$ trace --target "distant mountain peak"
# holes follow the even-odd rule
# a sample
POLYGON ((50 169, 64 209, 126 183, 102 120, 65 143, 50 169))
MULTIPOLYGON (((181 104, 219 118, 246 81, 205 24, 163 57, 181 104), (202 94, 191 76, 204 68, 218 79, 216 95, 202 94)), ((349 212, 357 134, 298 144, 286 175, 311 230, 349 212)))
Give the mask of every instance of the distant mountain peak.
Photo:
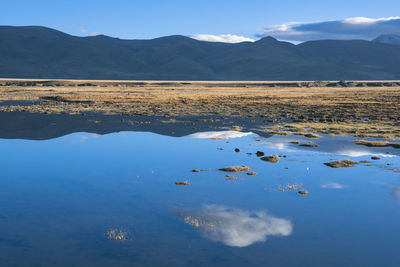
POLYGON ((400 45, 400 35, 394 34, 384 34, 377 37, 377 38, 373 40, 373 42, 389 44, 394 45, 400 45))
POLYGON ((278 40, 271 36, 268 36, 264 37, 257 41, 258 43, 271 42, 279 42, 278 40))

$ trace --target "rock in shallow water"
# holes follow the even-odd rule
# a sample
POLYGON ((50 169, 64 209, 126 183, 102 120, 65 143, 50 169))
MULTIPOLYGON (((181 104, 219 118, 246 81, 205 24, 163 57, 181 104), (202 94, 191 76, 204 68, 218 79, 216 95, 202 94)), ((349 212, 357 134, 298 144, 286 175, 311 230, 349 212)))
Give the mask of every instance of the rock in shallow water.
POLYGON ((188 186, 189 184, 189 183, 185 181, 183 182, 175 182, 176 185, 181 185, 188 186))
POLYGON ((251 170, 251 168, 247 166, 243 165, 241 166, 232 166, 219 169, 220 171, 231 172, 239 172, 251 170))
POLYGON ((262 160, 273 163, 277 163, 280 159, 277 155, 272 155, 270 156, 266 156, 261 158, 261 160, 262 160))
POLYGON ((324 163, 325 165, 333 168, 348 167, 354 167, 352 166, 356 165, 360 163, 355 161, 349 160, 340 160, 338 161, 334 161, 326 163, 324 163))

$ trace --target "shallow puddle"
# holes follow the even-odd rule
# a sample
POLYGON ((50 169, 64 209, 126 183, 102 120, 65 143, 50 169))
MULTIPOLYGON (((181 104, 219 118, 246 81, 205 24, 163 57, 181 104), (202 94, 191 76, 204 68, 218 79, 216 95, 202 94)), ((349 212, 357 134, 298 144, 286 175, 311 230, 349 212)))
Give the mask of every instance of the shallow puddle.
POLYGON ((311 141, 320 147, 302 147, 311 140, 297 135, 262 137, 251 132, 209 131, 182 137, 170 137, 147 132, 124 132, 101 135, 85 133, 75 133, 54 139, 39 141, 0 139, 2 158, 0 165, 0 260, 4 265, 31 266, 211 266, 397 266, 400 259, 397 246, 400 235, 398 228, 400 217, 400 174, 395 170, 400 169, 399 150, 392 148, 372 148, 355 145, 352 137, 325 136, 311 141), (323 163, 344 159, 372 161, 347 168, 330 168, 323 163), (229 173, 218 170, 225 167, 246 165, 257 175, 247 175, 248 171, 229 173), (280 156, 278 163, 264 162, 256 155, 257 151, 280 156), (370 160, 373 155, 381 160, 370 160), (309 194, 298 194, 301 189, 309 194))

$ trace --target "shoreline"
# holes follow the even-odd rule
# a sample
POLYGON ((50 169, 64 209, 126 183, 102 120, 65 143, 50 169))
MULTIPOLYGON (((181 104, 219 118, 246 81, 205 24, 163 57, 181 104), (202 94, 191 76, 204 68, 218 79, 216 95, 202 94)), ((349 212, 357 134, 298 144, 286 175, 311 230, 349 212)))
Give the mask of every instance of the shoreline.
POLYGON ((183 81, 179 82, 141 81, 109 81, 0 79, 0 112, 13 112, 18 111, 27 113, 81 115, 96 113, 106 115, 133 116, 152 116, 169 118, 191 116, 223 116, 241 118, 262 118, 280 123, 286 130, 314 132, 321 132, 331 134, 347 134, 364 137, 400 139, 400 82, 386 81, 379 81, 380 86, 366 86, 365 81, 313 82, 194 82, 183 81))

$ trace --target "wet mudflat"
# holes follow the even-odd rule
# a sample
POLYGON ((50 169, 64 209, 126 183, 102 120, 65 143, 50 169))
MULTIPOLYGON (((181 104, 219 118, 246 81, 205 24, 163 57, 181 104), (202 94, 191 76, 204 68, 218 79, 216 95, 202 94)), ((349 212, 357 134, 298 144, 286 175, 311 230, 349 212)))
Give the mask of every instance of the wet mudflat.
POLYGON ((291 134, 284 136, 261 136, 247 129, 240 131, 222 128, 189 133, 185 136, 174 137, 148 132, 122 132, 103 135, 80 132, 46 140, 0 139, 1 160, 0 165, 0 262, 5 266, 241 266, 397 266, 400 259, 397 246, 400 235, 398 224, 400 217, 400 150, 392 146, 372 147, 357 144, 354 137, 321 135, 317 140, 291 134), (353 166, 333 168, 325 164, 346 159, 356 162, 353 166), (272 162, 260 159, 274 155, 280 159, 272 162), (246 166, 228 172, 220 169, 246 166), (311 141, 319 146, 300 146, 311 141))

